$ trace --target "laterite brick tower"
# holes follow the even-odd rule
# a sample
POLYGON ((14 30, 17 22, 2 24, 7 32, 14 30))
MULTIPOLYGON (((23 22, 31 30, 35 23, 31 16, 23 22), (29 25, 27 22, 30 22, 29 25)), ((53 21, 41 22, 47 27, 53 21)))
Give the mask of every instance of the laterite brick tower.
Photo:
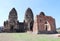
POLYGON ((56 33, 56 30, 55 19, 50 16, 47 16, 43 13, 45 12, 42 12, 38 15, 37 15, 34 21, 33 33, 56 33))

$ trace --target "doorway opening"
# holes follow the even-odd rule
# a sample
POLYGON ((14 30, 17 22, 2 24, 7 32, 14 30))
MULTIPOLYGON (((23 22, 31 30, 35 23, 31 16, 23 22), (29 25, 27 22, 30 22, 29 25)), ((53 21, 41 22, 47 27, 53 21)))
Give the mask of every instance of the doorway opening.
POLYGON ((10 30, 12 33, 13 31, 13 27, 15 26, 11 25, 10 30))
POLYGON ((47 30, 47 24, 46 26, 46 32, 47 30))

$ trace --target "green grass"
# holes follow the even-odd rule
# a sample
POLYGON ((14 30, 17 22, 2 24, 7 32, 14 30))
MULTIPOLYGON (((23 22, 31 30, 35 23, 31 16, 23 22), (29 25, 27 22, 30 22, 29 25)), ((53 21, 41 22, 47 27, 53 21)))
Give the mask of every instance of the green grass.
POLYGON ((2 41, 1 39, 4 38, 3 39, 3 40, 4 41, 8 40, 6 41, 60 41, 60 38, 54 37, 52 35, 48 34, 40 34, 36 35, 38 34, 25 33, 1 33, 0 35, 0 41, 2 41), (1 37, 2 37, 2 38, 1 38, 1 37))

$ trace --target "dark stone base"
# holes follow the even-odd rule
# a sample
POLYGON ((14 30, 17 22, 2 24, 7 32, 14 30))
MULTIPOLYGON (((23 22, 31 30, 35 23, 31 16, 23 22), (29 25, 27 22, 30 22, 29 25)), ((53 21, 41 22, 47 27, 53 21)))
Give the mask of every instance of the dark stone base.
POLYGON ((38 32, 38 34, 55 34, 59 32, 56 31, 42 31, 38 32))

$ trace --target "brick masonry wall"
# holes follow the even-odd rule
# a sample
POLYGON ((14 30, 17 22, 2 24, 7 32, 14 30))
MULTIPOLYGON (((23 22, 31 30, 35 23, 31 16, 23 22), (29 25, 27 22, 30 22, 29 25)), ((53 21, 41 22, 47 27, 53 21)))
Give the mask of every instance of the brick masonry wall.
POLYGON ((35 20, 34 21, 33 32, 36 33, 45 32, 43 33, 52 32, 54 33, 56 30, 56 28, 55 19, 50 16, 46 16, 42 14, 41 15, 37 15, 35 20))

